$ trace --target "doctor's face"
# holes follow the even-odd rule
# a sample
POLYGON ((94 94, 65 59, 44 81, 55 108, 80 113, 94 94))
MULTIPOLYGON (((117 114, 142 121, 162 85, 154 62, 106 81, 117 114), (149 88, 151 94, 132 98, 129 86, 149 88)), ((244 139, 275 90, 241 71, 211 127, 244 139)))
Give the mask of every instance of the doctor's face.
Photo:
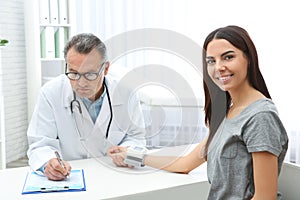
POLYGON ((81 54, 77 52, 74 48, 71 48, 66 56, 67 68, 67 72, 71 72, 76 74, 81 77, 77 80, 70 80, 71 85, 73 90, 79 97, 87 98, 93 101, 97 100, 102 94, 104 89, 103 84, 104 75, 106 75, 109 67, 109 63, 107 62, 104 63, 102 57, 97 50, 93 50, 87 54, 81 54), (87 77, 95 77, 95 73, 99 76, 94 80, 88 80, 87 77), (85 73, 92 73, 88 74, 85 73))

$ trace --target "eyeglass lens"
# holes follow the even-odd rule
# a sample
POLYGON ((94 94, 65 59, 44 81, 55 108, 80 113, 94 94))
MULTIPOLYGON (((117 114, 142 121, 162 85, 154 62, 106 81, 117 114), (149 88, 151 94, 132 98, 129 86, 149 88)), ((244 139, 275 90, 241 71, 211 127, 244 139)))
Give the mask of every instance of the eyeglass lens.
MULTIPOLYGON (((103 62, 98 72, 93 72, 81 73, 83 74, 76 72, 65 72, 65 73, 69 79, 74 80, 79 80, 81 77, 82 76, 86 77, 84 78, 90 81, 96 80, 100 74, 101 74, 104 69, 104 66, 103 65, 107 62, 103 62)), ((66 66, 65 71, 67 71, 67 63, 66 66)))

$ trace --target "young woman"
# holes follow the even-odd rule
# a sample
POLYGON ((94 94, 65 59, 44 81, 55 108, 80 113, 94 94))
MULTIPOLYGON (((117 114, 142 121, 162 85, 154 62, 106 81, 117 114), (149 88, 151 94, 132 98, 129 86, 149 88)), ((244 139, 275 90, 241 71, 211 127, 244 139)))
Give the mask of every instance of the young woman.
MULTIPOLYGON (((208 179, 211 185, 208 199, 214 200, 221 199, 251 199, 256 200, 261 199, 265 200, 282 199, 278 189, 278 178, 288 145, 288 138, 284 127, 279 117, 259 68, 257 51, 249 35, 243 28, 236 26, 228 26, 214 30, 208 35, 203 46, 203 70, 205 98, 205 120, 209 130, 209 135, 189 154, 180 158, 145 155, 142 160, 145 165, 173 172, 187 173, 207 161, 207 167, 208 179)), ((117 147, 108 152, 117 166, 126 166, 123 161, 129 153, 126 148, 117 147)))

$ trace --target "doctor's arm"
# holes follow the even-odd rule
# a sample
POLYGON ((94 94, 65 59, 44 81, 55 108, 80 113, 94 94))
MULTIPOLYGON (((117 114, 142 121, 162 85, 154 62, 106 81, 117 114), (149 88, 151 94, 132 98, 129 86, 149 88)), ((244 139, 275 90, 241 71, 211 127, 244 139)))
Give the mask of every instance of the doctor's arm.
MULTIPOLYGON (((56 151, 60 151, 59 142, 57 136, 57 131, 55 119, 52 108, 51 103, 47 98, 42 89, 39 96, 28 128, 27 135, 28 139, 29 147, 27 154, 29 159, 29 164, 33 170, 42 171, 49 179, 60 180, 60 176, 67 173, 66 172, 58 168, 58 163, 54 153, 56 151), (57 175, 56 171, 61 171, 62 173, 59 172, 62 175, 58 175, 57 175), (58 178, 53 178, 56 176, 58 178)), ((70 168, 68 163, 64 163, 68 172, 70 168)))
POLYGON ((140 103, 140 99, 139 99, 138 95, 133 95, 128 104, 128 114, 129 118, 130 119, 126 120, 128 124, 125 137, 123 139, 121 144, 120 145, 125 147, 130 146, 140 146, 145 147, 146 145, 146 133, 144 117, 140 103))
POLYGON ((128 109, 125 110, 128 112, 128 115, 123 115, 129 117, 128 119, 124 119, 123 122, 127 123, 127 127, 125 135, 120 144, 119 145, 121 146, 113 146, 106 151, 107 155, 109 155, 115 154, 113 157, 111 155, 111 157, 116 165, 122 167, 132 167, 125 163, 124 162, 124 158, 120 155, 118 155, 114 153, 120 153, 122 149, 126 149, 126 147, 135 146, 145 147, 146 145, 146 131, 145 127, 144 116, 141 108, 140 101, 137 95, 133 95, 128 104, 128 109))

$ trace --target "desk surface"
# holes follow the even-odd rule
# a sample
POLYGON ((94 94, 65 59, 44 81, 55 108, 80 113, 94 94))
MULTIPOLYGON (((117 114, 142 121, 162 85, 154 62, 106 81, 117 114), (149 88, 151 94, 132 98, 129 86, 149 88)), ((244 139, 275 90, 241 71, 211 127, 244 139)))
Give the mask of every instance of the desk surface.
POLYGON ((33 194, 21 195, 21 193, 27 173, 30 169, 29 167, 25 167, 1 170, 0 173, 0 189, 1 199, 17 199, 19 200, 28 199, 32 200, 37 199, 49 199, 54 200, 65 199, 81 199, 125 199, 150 199, 162 197, 168 195, 169 199, 173 194, 174 196, 173 200, 189 196, 189 199, 193 199, 192 196, 196 199, 202 199, 200 196, 206 197, 208 188, 206 173, 206 165, 203 165, 197 168, 187 175, 183 174, 171 173, 146 167, 142 168, 132 169, 115 167, 108 156, 101 158, 97 158, 73 161, 69 161, 73 169, 83 168, 85 173, 86 185, 87 190, 80 192, 65 192, 53 193, 33 194))

